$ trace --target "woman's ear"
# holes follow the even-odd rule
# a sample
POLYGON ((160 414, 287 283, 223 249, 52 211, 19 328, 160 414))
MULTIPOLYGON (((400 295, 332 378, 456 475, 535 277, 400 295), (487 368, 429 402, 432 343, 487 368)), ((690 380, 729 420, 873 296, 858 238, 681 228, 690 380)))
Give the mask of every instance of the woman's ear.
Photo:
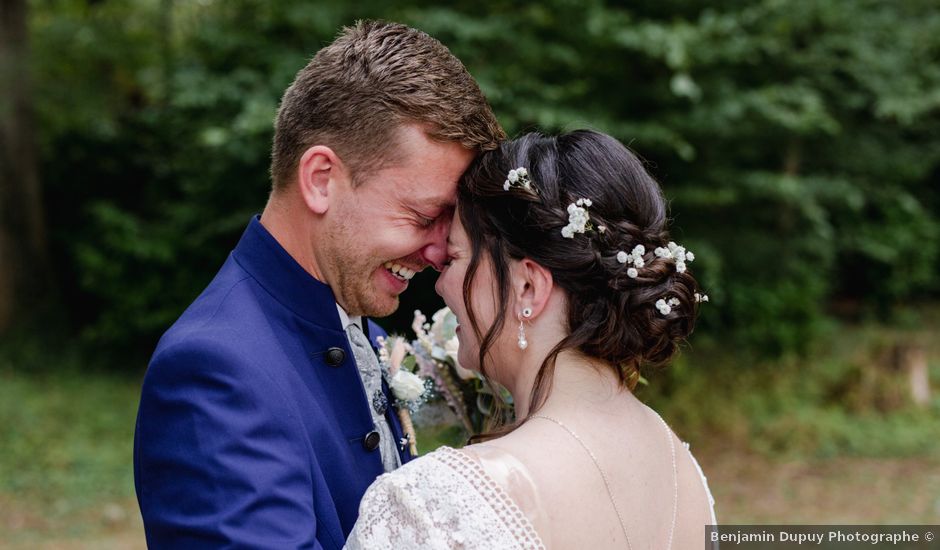
POLYGON ((297 174, 297 181, 300 192, 308 209, 316 214, 324 214, 329 208, 331 199, 335 199, 337 184, 341 179, 348 179, 344 166, 333 150, 325 146, 317 145, 306 150, 298 163, 297 174))
POLYGON ((513 263, 512 272, 512 289, 515 307, 517 311, 512 312, 514 318, 523 317, 529 319, 537 317, 546 306, 554 286, 551 271, 527 257, 513 263), (524 311, 530 315, 523 315, 524 311))

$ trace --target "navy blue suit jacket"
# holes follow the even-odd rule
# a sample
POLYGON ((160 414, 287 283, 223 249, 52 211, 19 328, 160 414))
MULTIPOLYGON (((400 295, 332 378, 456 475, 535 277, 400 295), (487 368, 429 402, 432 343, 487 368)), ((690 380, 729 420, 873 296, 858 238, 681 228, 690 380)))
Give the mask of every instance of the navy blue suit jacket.
MULTIPOLYGON (((330 288, 309 275, 278 243, 255 217, 213 281, 160 340, 145 376, 137 421, 134 453, 135 485, 150 548, 286 548, 341 549, 357 517, 359 501, 367 488, 383 470, 378 449, 367 450, 363 437, 374 430, 369 404, 330 288)), ((396 439, 401 438, 401 426, 391 406, 387 417, 396 439)), ((369 320, 372 341, 382 330, 369 320)), ((399 446, 403 463, 412 458, 399 446)))

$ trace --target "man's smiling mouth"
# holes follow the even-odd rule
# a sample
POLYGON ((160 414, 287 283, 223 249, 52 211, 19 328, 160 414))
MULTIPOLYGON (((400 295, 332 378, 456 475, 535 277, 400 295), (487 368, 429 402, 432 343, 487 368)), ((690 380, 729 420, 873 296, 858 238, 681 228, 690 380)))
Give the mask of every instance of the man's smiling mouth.
POLYGON ((386 262, 383 266, 397 278, 403 281, 408 281, 418 272, 416 271, 393 262, 386 262))

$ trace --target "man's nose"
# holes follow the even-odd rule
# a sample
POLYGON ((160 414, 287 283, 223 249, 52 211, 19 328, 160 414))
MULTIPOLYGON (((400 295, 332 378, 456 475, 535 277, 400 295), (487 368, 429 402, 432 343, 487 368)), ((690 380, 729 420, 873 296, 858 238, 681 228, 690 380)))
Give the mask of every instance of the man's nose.
POLYGON ((441 271, 446 260, 446 241, 442 242, 437 240, 427 245, 422 251, 422 259, 437 271, 441 271))
POLYGON ((450 230, 451 220, 449 216, 442 216, 440 220, 430 229, 430 241, 422 250, 422 258, 436 270, 441 271, 446 260, 447 238, 450 230))

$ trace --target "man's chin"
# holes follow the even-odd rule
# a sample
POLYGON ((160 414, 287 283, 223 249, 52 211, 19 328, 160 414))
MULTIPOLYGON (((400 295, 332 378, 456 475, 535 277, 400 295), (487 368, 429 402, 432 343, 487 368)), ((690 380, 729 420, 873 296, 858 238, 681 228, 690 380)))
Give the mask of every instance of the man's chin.
POLYGON ((363 315, 369 317, 380 318, 389 316, 396 312, 400 304, 399 296, 388 296, 386 295, 379 299, 374 299, 363 308, 364 311, 363 315))
POLYGON ((363 295, 362 306, 365 316, 374 317, 386 317, 396 312, 400 304, 400 293, 407 289, 407 281, 403 283, 394 278, 383 266, 374 271, 372 282, 374 286, 364 290, 368 293, 363 295))

